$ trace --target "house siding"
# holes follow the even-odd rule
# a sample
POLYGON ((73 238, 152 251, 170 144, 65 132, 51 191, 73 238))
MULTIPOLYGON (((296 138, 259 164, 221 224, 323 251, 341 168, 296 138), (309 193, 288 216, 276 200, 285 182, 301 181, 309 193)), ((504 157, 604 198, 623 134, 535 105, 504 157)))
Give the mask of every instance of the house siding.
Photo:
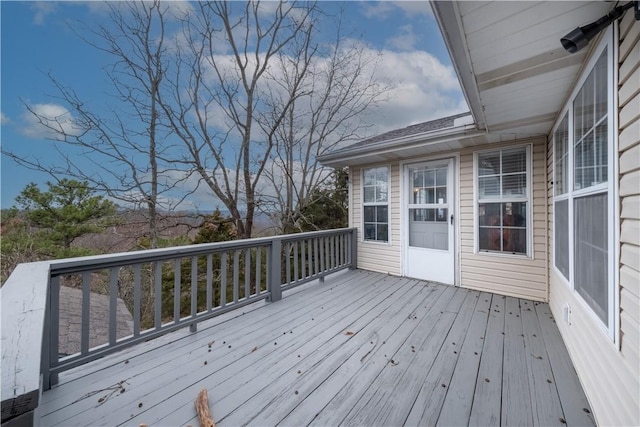
POLYGON ((350 227, 358 227, 358 253, 357 268, 394 275, 401 275, 400 250, 400 196, 399 189, 400 181, 399 164, 382 164, 368 165, 364 167, 349 167, 352 194, 351 203, 350 227), (390 212, 390 243, 363 241, 362 224, 362 189, 361 182, 363 169, 378 166, 390 166, 390 202, 389 206, 390 212))
MULTIPOLYGON (((438 158, 460 155, 460 166, 456 180, 459 180, 459 237, 457 241, 459 256, 460 286, 468 288, 542 301, 548 301, 547 277, 546 212, 545 169, 545 138, 540 139, 516 141, 506 144, 490 145, 491 150, 517 145, 532 144, 533 218, 533 241, 531 257, 481 253, 474 253, 474 198, 473 153, 479 149, 473 146, 462 151, 438 154, 438 158)), ((391 167, 391 187, 390 192, 391 206, 391 243, 364 242, 360 236, 358 244, 358 268, 395 275, 403 275, 402 264, 401 217, 402 211, 400 189, 402 163, 386 165, 391 167)), ((362 167, 350 167, 350 174, 352 186, 351 209, 351 226, 358 228, 362 237, 362 206, 361 185, 362 169, 380 166, 384 164, 373 164, 362 167)))
MULTIPOLYGON (((640 24, 633 19, 632 12, 627 12, 619 26, 618 110, 619 188, 620 221, 619 262, 619 342, 614 342, 607 334, 581 299, 577 297, 553 266, 553 258, 550 256, 550 305, 570 355, 599 425, 640 425, 640 317, 639 313, 640 301, 640 92, 640 24), (571 324, 561 320, 565 303, 571 307, 571 324)), ((550 141, 548 149, 549 236, 553 236, 552 195, 552 145, 550 141)))
POLYGON ((460 207, 460 286, 468 288, 542 301, 548 300, 547 278, 546 194, 546 148, 545 138, 532 140, 518 141, 507 144, 493 145, 487 148, 494 149, 530 143, 532 147, 532 220, 533 229, 531 235, 533 239, 531 257, 481 253, 475 253, 474 183, 473 153, 478 149, 468 149, 462 152, 460 158, 460 207))

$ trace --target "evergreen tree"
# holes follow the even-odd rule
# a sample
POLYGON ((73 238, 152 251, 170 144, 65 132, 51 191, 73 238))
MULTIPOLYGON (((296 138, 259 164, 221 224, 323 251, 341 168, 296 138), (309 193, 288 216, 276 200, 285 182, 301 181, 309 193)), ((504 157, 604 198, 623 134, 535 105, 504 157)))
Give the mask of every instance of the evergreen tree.
POLYGON ((62 179, 57 184, 47 183, 48 191, 41 191, 35 183, 29 183, 16 199, 17 204, 25 213, 26 218, 30 225, 42 231, 51 243, 64 249, 68 250, 76 238, 89 233, 96 233, 101 231, 106 227, 114 223, 113 217, 116 211, 115 205, 101 196, 96 196, 86 183, 74 180, 62 179))
POLYGON ((226 217, 223 216, 219 209, 216 209, 212 214, 205 217, 193 242, 194 244, 218 242, 236 240, 237 234, 232 218, 226 217))
POLYGON ((348 171, 345 169, 336 169, 333 175, 332 186, 325 188, 318 188, 314 190, 307 204, 301 207, 298 217, 299 229, 302 231, 309 231, 326 230, 348 227, 348 171))

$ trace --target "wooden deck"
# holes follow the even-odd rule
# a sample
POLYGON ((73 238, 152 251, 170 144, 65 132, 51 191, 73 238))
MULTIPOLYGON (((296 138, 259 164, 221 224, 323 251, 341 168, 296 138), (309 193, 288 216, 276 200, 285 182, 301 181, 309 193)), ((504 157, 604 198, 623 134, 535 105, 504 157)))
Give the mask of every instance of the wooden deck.
POLYGON ((44 393, 40 412, 42 425, 141 425, 157 426, 198 425, 193 401, 202 388, 208 389, 211 410, 217 425, 324 425, 385 425, 594 425, 594 420, 547 304, 357 270, 330 275, 324 283, 313 283, 289 292, 281 301, 272 304, 261 302, 198 325, 198 332, 178 331, 61 374, 59 385, 44 393))

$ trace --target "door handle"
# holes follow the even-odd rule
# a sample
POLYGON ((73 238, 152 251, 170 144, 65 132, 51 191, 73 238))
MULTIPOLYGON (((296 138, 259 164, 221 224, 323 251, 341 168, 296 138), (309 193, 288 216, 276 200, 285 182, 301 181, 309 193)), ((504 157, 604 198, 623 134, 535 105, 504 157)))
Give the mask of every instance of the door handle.
POLYGON ((455 215, 451 214, 450 219, 450 224, 453 225, 454 221, 454 216, 455 215))

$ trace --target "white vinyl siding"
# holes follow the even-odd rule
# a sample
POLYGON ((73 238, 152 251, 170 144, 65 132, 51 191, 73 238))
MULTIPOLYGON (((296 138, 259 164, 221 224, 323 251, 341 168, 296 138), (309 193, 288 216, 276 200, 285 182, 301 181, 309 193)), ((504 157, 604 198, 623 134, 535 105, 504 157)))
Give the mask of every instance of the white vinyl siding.
MULTIPOLYGON (((474 243, 474 153, 477 149, 467 148, 459 152, 443 153, 440 157, 460 153, 459 184, 459 209, 456 240, 459 250, 459 272, 460 286, 468 288, 542 301, 548 301, 547 275, 546 196, 546 139, 539 139, 515 141, 509 144, 495 144, 495 150, 531 144, 531 230, 531 257, 496 254, 476 253, 474 243)), ((389 243, 371 242, 358 239, 358 268, 395 275, 402 275, 401 218, 400 191, 400 165, 395 163, 391 165, 390 218, 390 229, 391 239, 389 243)), ((350 166, 351 204, 351 225, 359 228, 358 233, 362 233, 362 169, 381 165, 367 165, 363 167, 350 166)), ((420 159, 426 161, 428 157, 420 159)))
POLYGON ((546 278, 547 251, 546 234, 546 139, 516 141, 510 144, 499 144, 491 147, 497 150, 521 147, 525 144, 531 144, 531 165, 529 190, 531 195, 530 217, 528 223, 530 227, 530 257, 518 255, 476 252, 475 231, 477 222, 474 215, 474 154, 476 150, 469 148, 461 152, 460 161, 460 197, 459 220, 460 268, 460 285, 464 287, 511 296, 521 297, 534 300, 547 301, 548 293, 546 278))
MULTIPOLYGON (((620 181, 619 194, 621 202, 620 210, 620 270, 619 274, 620 290, 620 347, 623 358, 631 362, 633 368, 632 375, 636 380, 634 387, 636 397, 640 396, 640 22, 633 20, 633 11, 628 11, 620 26, 620 34, 618 98, 619 116, 619 167, 620 181)), ((635 425, 640 425, 640 414, 636 413, 635 425)))
MULTIPOLYGON (((640 22, 636 22, 631 9, 625 14, 619 26, 618 81, 613 87, 618 87, 618 144, 619 170, 615 180, 619 187, 619 241, 615 242, 619 253, 619 262, 613 262, 612 269, 619 265, 619 287, 615 289, 619 297, 619 341, 615 344, 599 324, 591 310, 567 284, 559 270, 550 263, 550 306, 596 418, 598 425, 640 426, 640 410, 638 400, 640 396, 640 130, 640 22), (563 321, 563 309, 567 305, 571 308, 571 324, 563 321)), ((550 138, 548 149, 549 211, 549 237, 553 236, 558 224, 553 215, 554 199, 552 191, 555 183, 553 142, 550 138)))

